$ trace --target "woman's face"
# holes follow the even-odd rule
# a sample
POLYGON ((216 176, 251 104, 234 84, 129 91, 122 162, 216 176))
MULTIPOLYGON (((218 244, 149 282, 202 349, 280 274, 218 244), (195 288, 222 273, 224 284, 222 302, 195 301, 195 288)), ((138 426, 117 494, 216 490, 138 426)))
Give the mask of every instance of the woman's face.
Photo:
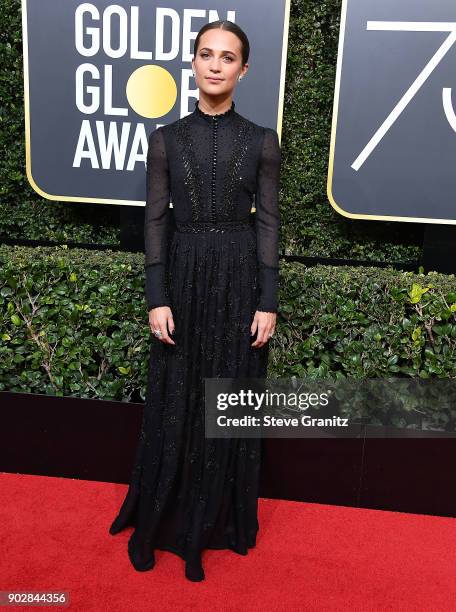
POLYGON ((225 96, 233 91, 237 83, 239 77, 247 72, 248 64, 242 67, 241 40, 231 32, 220 29, 213 29, 205 32, 200 38, 198 50, 192 63, 195 74, 196 84, 200 90, 209 95, 218 96, 225 96))

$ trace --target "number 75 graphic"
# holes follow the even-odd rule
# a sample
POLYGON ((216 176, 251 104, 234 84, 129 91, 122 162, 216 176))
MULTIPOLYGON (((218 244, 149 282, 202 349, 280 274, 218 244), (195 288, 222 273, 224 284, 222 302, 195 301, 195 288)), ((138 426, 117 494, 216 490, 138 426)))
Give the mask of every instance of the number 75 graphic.
MULTIPOLYGON (((449 34, 434 55, 426 65, 416 79, 396 105, 360 153, 351 166, 354 170, 358 171, 414 97, 451 48, 456 43, 456 22, 412 22, 380 21, 367 21, 367 30, 403 31, 426 32, 434 31, 439 32, 449 32, 449 34)), ((442 97, 444 110, 448 121, 453 130, 456 131, 456 115, 453 108, 451 97, 451 88, 443 88, 442 97)))

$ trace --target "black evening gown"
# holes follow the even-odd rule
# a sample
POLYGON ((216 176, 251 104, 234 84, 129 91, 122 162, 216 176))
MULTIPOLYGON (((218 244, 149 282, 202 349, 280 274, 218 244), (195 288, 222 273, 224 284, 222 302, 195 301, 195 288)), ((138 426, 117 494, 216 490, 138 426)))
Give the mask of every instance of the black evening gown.
POLYGON ((277 312, 279 222, 278 198, 280 165, 280 148, 277 131, 253 123, 236 112, 234 102, 229 110, 216 116, 203 113, 196 100, 194 112, 150 133, 147 160, 147 192, 145 212, 145 246, 146 296, 148 309, 164 305, 170 306, 175 324, 174 345, 167 345, 151 334, 147 392, 140 435, 128 492, 110 530, 113 535, 128 526, 135 527, 128 544, 129 558, 136 569, 145 570, 154 566, 153 549, 172 551, 188 563, 200 564, 203 549, 230 549, 242 555, 255 545, 259 526, 257 517, 261 440, 236 438, 210 439, 204 433, 204 377, 266 378, 269 342, 260 348, 252 348, 251 325, 256 311, 277 312))

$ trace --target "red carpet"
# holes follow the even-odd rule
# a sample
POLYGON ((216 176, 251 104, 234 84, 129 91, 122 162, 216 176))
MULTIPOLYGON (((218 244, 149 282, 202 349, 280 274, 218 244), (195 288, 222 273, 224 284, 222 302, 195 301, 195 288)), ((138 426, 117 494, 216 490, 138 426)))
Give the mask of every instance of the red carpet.
MULTIPOLYGON (((127 554, 127 541, 132 528, 112 537, 107 531, 127 490, 125 485, 57 478, 3 473, 0 477, 1 496, 0 511, 1 539, 0 572, 0 590, 70 590, 70 610, 122 612, 200 610, 218 611, 291 610, 384 611, 453 611, 456 607, 456 519, 262 499, 259 516, 260 530, 256 547, 245 557, 230 551, 205 551, 203 559, 207 580, 193 584, 184 578, 184 563, 180 558, 166 551, 156 551, 156 565, 153 571, 138 573, 130 564, 127 554)), ((41 606, 32 609, 64 609, 41 606)))

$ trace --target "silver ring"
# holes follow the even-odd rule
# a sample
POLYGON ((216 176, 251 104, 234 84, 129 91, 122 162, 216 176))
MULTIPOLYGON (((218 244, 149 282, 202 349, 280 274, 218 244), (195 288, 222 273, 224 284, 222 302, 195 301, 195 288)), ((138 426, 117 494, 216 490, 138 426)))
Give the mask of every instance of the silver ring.
POLYGON ((161 337, 162 335, 162 334, 161 330, 153 330, 153 334, 157 337, 161 337))

